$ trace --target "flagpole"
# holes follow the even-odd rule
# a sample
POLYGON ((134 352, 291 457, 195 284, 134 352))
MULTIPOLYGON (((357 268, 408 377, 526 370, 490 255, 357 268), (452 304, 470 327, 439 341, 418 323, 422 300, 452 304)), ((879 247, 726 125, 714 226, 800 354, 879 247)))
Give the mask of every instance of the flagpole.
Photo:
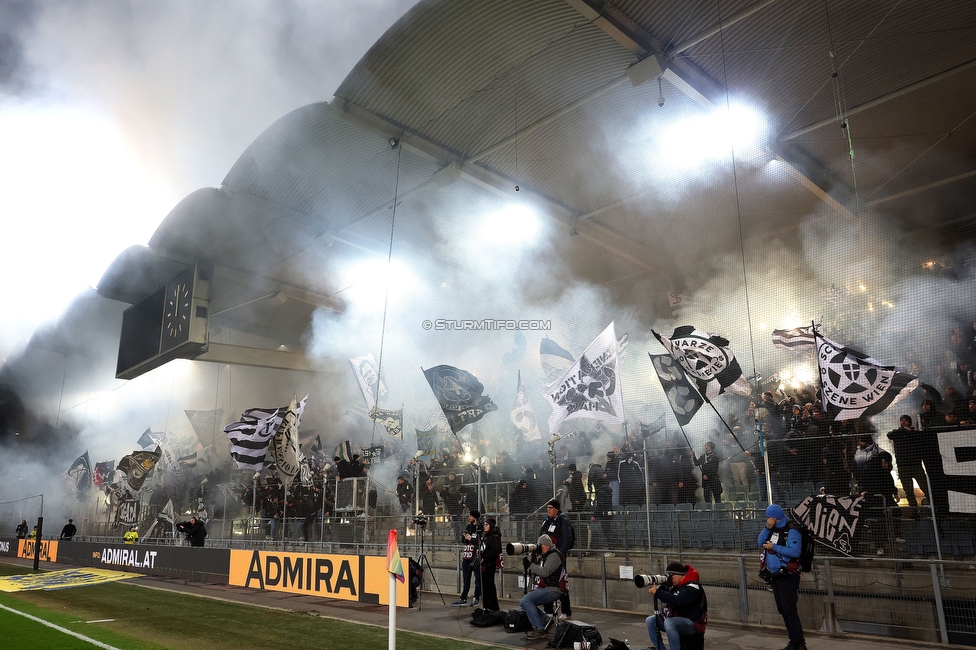
POLYGON ((388 621, 389 625, 388 646, 388 650, 396 650, 396 577, 393 573, 389 573, 389 616, 388 621))
POLYGON ((284 481, 282 481, 284 491, 283 494, 283 506, 282 529, 282 550, 285 550, 287 527, 287 508, 288 484, 284 481))

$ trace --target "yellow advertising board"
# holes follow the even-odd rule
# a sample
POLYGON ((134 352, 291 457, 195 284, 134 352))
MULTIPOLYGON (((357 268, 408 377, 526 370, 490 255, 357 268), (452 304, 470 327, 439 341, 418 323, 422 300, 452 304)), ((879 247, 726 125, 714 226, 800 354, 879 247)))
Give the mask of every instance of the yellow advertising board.
POLYGON ((102 569, 81 568, 35 574, 8 576, 0 578, 0 591, 7 592, 12 592, 32 590, 54 590, 98 584, 111 581, 140 577, 138 574, 102 569))
MULTIPOLYGON (((40 553, 39 560, 48 562, 57 562, 58 540, 40 540, 40 553)), ((34 559, 36 540, 30 539, 20 539, 18 542, 18 550, 17 557, 28 559, 34 559)))
MULTIPOLYGON (((308 553, 292 553, 252 550, 231 550, 228 584, 244 587, 354 601, 370 604, 389 604, 389 574, 386 568, 386 558, 382 556, 332 555, 308 553)), ((409 595, 408 586, 398 581, 396 585, 396 606, 407 607, 409 595)))

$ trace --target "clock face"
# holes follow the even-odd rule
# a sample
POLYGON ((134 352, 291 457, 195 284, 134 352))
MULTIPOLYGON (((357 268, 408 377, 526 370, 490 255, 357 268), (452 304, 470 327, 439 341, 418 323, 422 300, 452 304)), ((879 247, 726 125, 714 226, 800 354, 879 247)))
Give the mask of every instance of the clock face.
POLYGON ((164 307, 163 336, 171 342, 180 342, 188 339, 190 322, 191 294, 187 282, 178 281, 168 285, 164 307))

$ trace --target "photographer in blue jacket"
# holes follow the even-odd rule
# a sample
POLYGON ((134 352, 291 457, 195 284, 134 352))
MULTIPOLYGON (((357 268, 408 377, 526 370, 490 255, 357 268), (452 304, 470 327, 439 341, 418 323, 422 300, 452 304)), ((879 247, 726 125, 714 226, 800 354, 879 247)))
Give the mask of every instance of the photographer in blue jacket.
POLYGON ((799 557, 802 549, 802 534, 791 526, 788 518, 782 507, 776 504, 770 504, 766 510, 767 524, 758 537, 758 545, 762 550, 760 575, 770 585, 778 611, 782 616, 789 636, 789 643, 784 650, 806 650, 805 640, 797 608, 800 573, 799 557))

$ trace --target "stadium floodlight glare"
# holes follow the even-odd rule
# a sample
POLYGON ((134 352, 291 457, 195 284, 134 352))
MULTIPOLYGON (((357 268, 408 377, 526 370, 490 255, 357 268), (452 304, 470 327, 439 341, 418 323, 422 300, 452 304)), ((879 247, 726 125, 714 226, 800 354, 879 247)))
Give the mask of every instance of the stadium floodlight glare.
POLYGON ((757 112, 744 106, 735 104, 727 108, 723 106, 709 112, 679 119, 664 129, 658 141, 658 154, 663 153, 670 164, 682 171, 694 170, 706 163, 729 159, 734 148, 737 156, 759 148, 765 121, 757 112))
POLYGON ((500 210, 488 214, 482 218, 481 231, 481 240, 498 245, 528 244, 536 240, 540 229, 539 217, 535 210, 521 202, 514 202, 500 210))

